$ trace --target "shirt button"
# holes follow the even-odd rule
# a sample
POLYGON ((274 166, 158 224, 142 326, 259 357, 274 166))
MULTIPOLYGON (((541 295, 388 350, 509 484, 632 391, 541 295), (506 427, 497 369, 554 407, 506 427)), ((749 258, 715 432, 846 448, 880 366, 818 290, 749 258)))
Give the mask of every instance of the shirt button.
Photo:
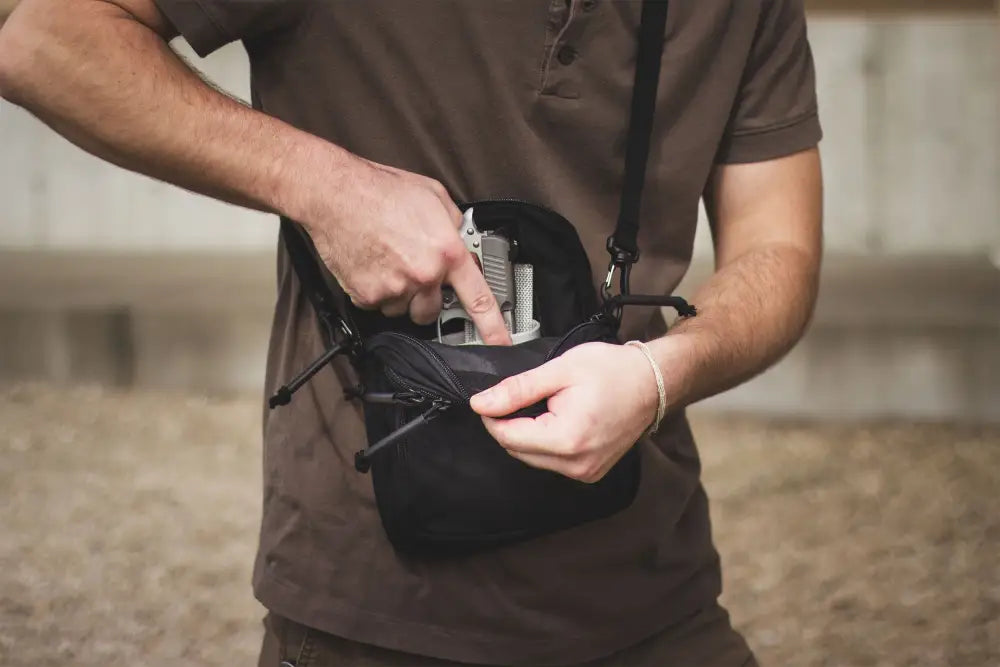
POLYGON ((576 60, 577 54, 576 50, 572 46, 564 45, 559 50, 557 54, 557 60, 563 65, 567 66, 571 64, 576 60))

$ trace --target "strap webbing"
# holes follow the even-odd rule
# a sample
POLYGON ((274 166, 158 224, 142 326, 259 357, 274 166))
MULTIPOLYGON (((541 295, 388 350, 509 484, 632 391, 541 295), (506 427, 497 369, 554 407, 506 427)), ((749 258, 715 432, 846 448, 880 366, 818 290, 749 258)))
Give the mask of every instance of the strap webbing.
POLYGON ((637 240, 641 199, 645 178, 665 36, 665 32, 668 4, 668 0, 645 0, 643 4, 639 32, 634 83, 626 146, 624 180, 616 229, 608 245, 613 255, 622 250, 629 255, 621 260, 631 263, 639 257, 637 240))

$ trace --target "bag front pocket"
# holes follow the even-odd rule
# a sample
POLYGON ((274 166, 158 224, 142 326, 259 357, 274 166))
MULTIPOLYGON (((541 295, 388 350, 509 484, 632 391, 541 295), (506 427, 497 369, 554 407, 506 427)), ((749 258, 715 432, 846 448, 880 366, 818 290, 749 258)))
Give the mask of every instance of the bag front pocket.
MULTIPOLYGON (((376 501, 388 537, 399 550, 409 552, 456 554, 527 539, 614 514, 631 504, 638 484, 639 468, 637 452, 631 451, 600 481, 590 485, 546 470, 530 467, 512 456, 487 432, 479 416, 467 406, 470 394, 545 361, 574 341, 605 340, 614 332, 595 322, 593 326, 576 328, 563 337, 533 341, 530 349, 441 346, 391 332, 371 338, 367 349, 372 353, 365 367, 365 389, 386 394, 412 392, 429 400, 449 401, 447 406, 370 457, 376 501)), ((428 403, 416 401, 409 403, 366 404, 365 415, 370 438, 385 438, 426 415, 428 403)), ((543 401, 518 414, 538 415, 546 409, 543 401)))

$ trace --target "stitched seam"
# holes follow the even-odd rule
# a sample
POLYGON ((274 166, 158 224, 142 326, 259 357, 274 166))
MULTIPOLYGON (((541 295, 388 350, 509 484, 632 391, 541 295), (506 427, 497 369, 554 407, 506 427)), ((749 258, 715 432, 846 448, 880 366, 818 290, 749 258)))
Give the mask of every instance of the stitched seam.
POLYGON ((295 662, 296 667, 308 667, 312 653, 312 631, 308 628, 304 628, 304 635, 295 662))
POLYGON ((802 123, 818 115, 818 110, 815 108, 812 109, 790 119, 766 126, 758 128, 748 128, 732 132, 731 137, 743 137, 774 132, 786 129, 802 123))

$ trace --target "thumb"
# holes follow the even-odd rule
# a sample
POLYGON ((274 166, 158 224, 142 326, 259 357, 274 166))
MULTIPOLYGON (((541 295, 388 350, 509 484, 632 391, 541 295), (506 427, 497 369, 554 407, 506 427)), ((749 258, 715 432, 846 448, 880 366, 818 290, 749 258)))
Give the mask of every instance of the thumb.
POLYGON ((507 378, 496 385, 471 397, 470 406, 474 411, 483 416, 496 417, 504 416, 531 405, 556 393, 568 385, 568 378, 563 365, 557 363, 553 360, 529 371, 507 378))

